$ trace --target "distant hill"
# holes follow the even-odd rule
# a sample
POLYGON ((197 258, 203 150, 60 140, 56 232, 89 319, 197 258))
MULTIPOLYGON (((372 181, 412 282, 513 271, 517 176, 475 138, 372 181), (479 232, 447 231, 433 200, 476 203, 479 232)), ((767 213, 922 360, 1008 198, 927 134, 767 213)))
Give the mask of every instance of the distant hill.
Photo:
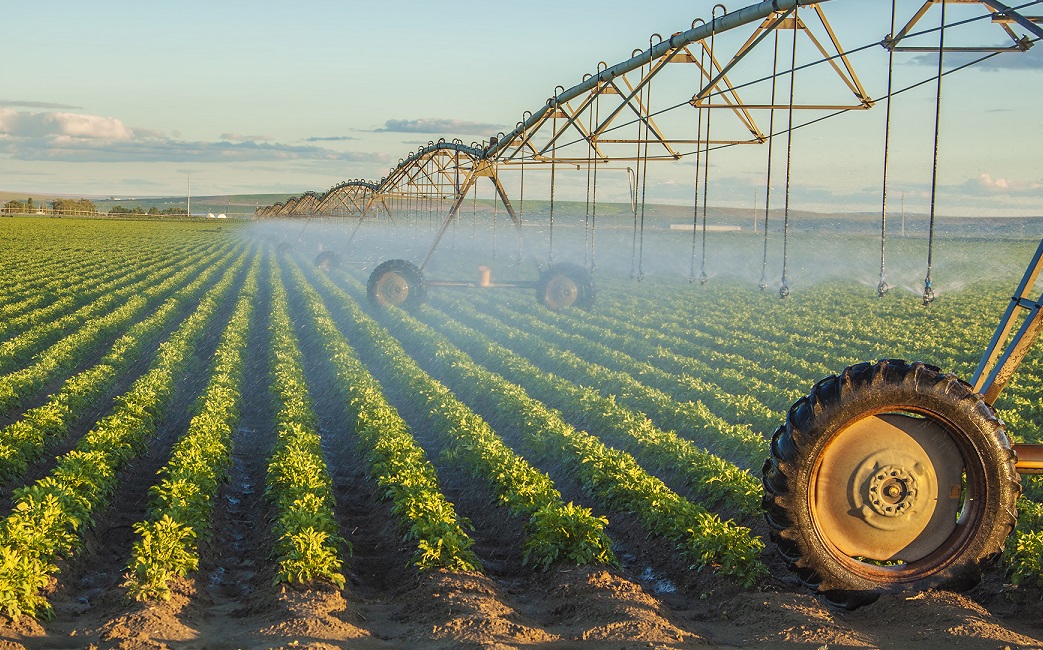
MULTIPOLYGON (((1009 217, 966 217, 940 216, 936 221, 936 233, 943 235, 995 238, 1034 238, 1043 236, 1043 216, 1009 217)), ((878 234, 880 230, 880 215, 876 212, 843 212, 827 213, 793 209, 790 214, 790 230, 845 233, 878 234)), ((198 195, 191 198, 191 213, 197 216, 223 213, 230 217, 251 218, 256 208, 286 201, 295 194, 198 195)), ((107 212, 114 206, 163 209, 188 206, 186 196, 157 197, 110 196, 106 197, 27 193, 0 190, 0 204, 12 200, 24 201, 31 196, 35 204, 47 203, 56 198, 86 198, 92 201, 100 212, 107 212)), ((763 228, 764 215, 762 208, 755 214, 751 208, 728 208, 709 206, 706 223, 713 226, 736 226, 747 232, 763 228)), ((693 224, 693 210, 691 206, 659 204, 645 205, 644 216, 646 228, 668 229, 671 224, 693 224)), ((599 203, 597 207, 598 226, 609 228, 633 227, 634 217, 629 203, 599 203)), ((584 202, 561 201, 555 203, 555 221, 562 224, 582 224, 588 212, 584 202)), ((525 201, 523 218, 528 222, 547 220, 549 216, 549 201, 530 199, 525 201)), ((928 215, 910 212, 905 215, 905 226, 909 237, 919 237, 927 233, 928 215)), ((902 229, 901 214, 889 214, 888 231, 892 236, 900 236, 902 229)), ((781 231, 783 224, 782 210, 773 210, 769 216, 769 228, 772 232, 781 231)), ((493 209, 490 198, 477 201, 478 211, 489 212, 493 209)), ((701 211, 697 223, 702 224, 701 211)), ((501 205, 500 214, 505 217, 501 205)))
MULTIPOLYGON (((211 212, 215 214, 223 213, 231 217, 252 217, 256 208, 286 200, 293 195, 283 194, 252 194, 250 195, 220 195, 191 197, 191 211, 193 215, 205 215, 211 212)), ((187 208, 187 200, 185 196, 164 197, 136 197, 114 196, 110 197, 91 199, 100 211, 106 212, 114 206, 118 205, 128 208, 141 207, 146 210, 152 207, 162 210, 173 207, 187 208)))

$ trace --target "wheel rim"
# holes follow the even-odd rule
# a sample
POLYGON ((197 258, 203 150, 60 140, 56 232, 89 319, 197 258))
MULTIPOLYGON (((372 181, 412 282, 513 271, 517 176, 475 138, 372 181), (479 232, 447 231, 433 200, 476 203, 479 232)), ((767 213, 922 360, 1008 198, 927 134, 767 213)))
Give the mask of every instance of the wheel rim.
POLYGON ((410 292, 410 286, 408 281, 402 276, 397 273, 389 272, 381 276, 377 281, 374 288, 374 294, 380 304, 400 306, 405 303, 409 296, 410 292))
POLYGON ((927 417, 895 413, 865 416, 846 425, 829 439, 815 463, 810 505, 817 532, 842 564, 855 573, 887 583, 919 578, 945 564, 947 559, 956 555, 963 541, 960 522, 978 518, 984 504, 981 472, 967 467, 958 441, 944 424, 927 417))
POLYGON ((576 282, 564 275, 556 275, 547 282, 545 293, 545 301, 548 308, 555 309, 563 309, 571 306, 576 302, 579 297, 579 288, 576 282))

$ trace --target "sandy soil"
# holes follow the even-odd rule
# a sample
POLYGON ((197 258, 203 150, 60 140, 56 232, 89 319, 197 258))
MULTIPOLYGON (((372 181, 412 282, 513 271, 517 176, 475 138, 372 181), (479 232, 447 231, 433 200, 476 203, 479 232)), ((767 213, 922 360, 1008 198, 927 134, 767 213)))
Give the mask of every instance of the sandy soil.
POLYGON ((885 598, 854 612, 834 610, 812 596, 770 585, 759 590, 736 590, 710 598, 679 589, 665 578, 592 568, 499 579, 479 574, 439 572, 412 579, 363 598, 356 583, 342 591, 334 588, 302 589, 275 587, 257 582, 233 601, 215 597, 211 588, 197 580, 179 581, 169 602, 146 606, 126 602, 118 588, 79 608, 60 602, 54 620, 42 624, 25 620, 0 627, 0 648, 280 648, 284 647, 435 648, 591 647, 596 648, 800 647, 1043 648, 1040 595, 996 584, 983 586, 967 596, 939 591, 885 598))

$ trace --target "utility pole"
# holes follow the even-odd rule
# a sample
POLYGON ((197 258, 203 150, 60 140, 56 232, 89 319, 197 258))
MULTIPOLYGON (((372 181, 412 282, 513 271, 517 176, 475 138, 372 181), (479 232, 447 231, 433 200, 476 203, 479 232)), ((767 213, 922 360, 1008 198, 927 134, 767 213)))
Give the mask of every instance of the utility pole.
POLYGON ((190 173, 188 174, 187 207, 187 216, 191 218, 191 186, 190 173))

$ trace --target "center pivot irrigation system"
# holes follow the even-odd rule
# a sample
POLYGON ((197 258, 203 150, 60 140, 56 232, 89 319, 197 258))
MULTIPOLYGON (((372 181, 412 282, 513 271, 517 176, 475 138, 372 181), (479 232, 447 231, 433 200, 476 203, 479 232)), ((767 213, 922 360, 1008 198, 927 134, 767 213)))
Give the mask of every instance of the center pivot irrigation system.
MULTIPOLYGON (((896 0, 891 3, 891 32, 882 40, 845 52, 822 7, 839 2, 773 0, 731 12, 716 4, 709 21, 700 20, 667 38, 653 34, 647 49, 612 67, 603 62, 572 89, 559 86, 543 106, 522 116, 514 130, 468 146, 460 140, 431 142, 398 163, 379 183, 355 180, 258 210, 258 217, 349 217, 357 219, 349 245, 365 220, 449 203, 431 244, 419 264, 399 258, 380 263, 368 278, 369 297, 378 305, 416 306, 430 286, 536 287, 539 300, 552 310, 593 305, 598 176, 627 170, 633 217, 632 276, 643 276, 645 201, 649 161, 696 160, 690 281, 706 281, 706 212, 712 152, 729 146, 765 144, 767 152, 761 288, 767 288, 768 220, 773 200, 772 171, 780 154, 772 144, 784 139, 783 252, 779 296, 789 295, 786 251, 790 217, 790 173, 794 130, 843 113, 885 105, 878 295, 886 295, 887 196, 892 97, 921 85, 934 85, 934 140, 924 305, 934 301, 932 275, 942 81, 951 73, 996 56, 1018 56, 1043 38, 1042 18, 1024 13, 1042 0, 1011 6, 992 0, 928 0, 903 23, 896 0), (425 267, 481 177, 487 178, 517 230, 520 256, 524 214, 525 171, 534 167, 550 168, 549 250, 537 282, 494 283, 485 267, 476 282, 426 280, 425 267), (554 263, 555 182, 560 170, 587 169, 583 264, 554 263), (871 100, 853 69, 849 54, 879 46, 887 51, 887 92, 883 99, 871 100), (894 88, 895 54, 937 55, 936 75, 904 88, 894 88), (982 45, 952 44, 952 31, 971 24, 988 24, 1006 43, 982 45), (750 83, 733 83, 734 72, 747 60, 771 64, 770 72, 750 83), (750 33, 738 48, 724 53, 720 34, 745 28, 750 33), (507 170, 518 172, 518 211, 500 179, 507 170), (683 96, 675 96, 678 85, 657 82, 671 74, 688 75, 683 96), (946 71, 943 58, 950 52, 973 59, 946 71), (820 74, 797 94, 797 79, 814 69, 820 74), (794 117, 801 110, 817 111, 816 116, 798 124, 794 117), (815 59, 798 62, 798 41, 815 59), (959 19, 947 20, 946 9, 963 11, 959 19), (748 100, 759 85, 762 99, 748 100)), ((970 384, 931 365, 893 360, 859 364, 823 380, 789 410, 785 424, 775 433, 764 469, 765 513, 779 552, 804 583, 839 604, 855 608, 883 592, 941 586, 961 589, 977 582, 982 568, 997 557, 1016 522, 1021 473, 1043 473, 1043 445, 1013 445, 991 406, 1043 328, 1039 301, 1029 298, 1043 264, 1041 243, 970 384)), ((315 262, 326 267, 339 263, 337 253, 325 250, 315 262)), ((887 3, 861 3, 865 11, 886 12, 887 3)))

